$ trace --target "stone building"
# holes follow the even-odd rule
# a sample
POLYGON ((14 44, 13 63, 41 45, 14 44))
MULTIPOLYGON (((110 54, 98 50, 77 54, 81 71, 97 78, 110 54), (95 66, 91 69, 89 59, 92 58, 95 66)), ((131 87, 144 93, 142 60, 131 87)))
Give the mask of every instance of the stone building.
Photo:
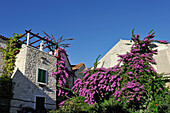
MULTIPOLYGON (((82 72, 86 69, 87 69, 84 63, 79 63, 81 64, 71 65, 73 71, 77 78, 80 78, 84 76, 83 72, 82 74, 81 72, 82 72)), ((74 78, 74 82, 76 80, 75 76, 74 78)))
MULTIPOLYGON (((56 99, 56 78, 50 75, 56 70, 56 65, 57 59, 51 52, 47 53, 48 52, 43 51, 43 42, 40 43, 40 48, 38 49, 33 46, 30 46, 29 43, 25 44, 22 44, 22 46, 19 53, 16 55, 15 68, 11 77, 14 84, 13 89, 13 98, 11 101, 11 106, 10 113, 16 113, 20 108, 29 107, 27 108, 40 109, 44 109, 42 108, 49 109, 55 109, 56 107, 56 101, 58 101, 58 99, 56 99)), ((85 64, 83 63, 76 65, 71 65, 67 56, 65 54, 64 58, 66 59, 65 62, 65 66, 68 70, 73 72, 76 76, 77 77, 71 77, 67 80, 69 84, 68 84, 70 88, 74 85, 74 81, 78 78, 79 78, 84 75, 78 73, 85 69, 85 64)), ((3 36, 0 36, 0 47, 6 48, 8 42, 6 41, 9 39, 3 36)), ((2 68, 5 63, 3 57, 0 57, 0 68, 2 68)), ((3 56, 2 52, 0 52, 0 56, 3 56)), ((1 69, 0 74, 1 76, 2 70, 2 69, 1 69)))
MULTIPOLYGON (((41 109, 44 107, 47 109, 55 109, 56 93, 56 80, 54 76, 51 76, 51 73, 56 70, 56 66, 57 58, 50 54, 38 49, 31 46, 26 46, 28 45, 23 44, 21 49, 20 50, 19 54, 16 55, 16 60, 15 64, 16 66, 13 74, 11 78, 12 78, 13 82, 15 83, 13 91, 14 95, 13 98, 18 100, 11 100, 11 113, 16 113, 17 109, 18 110, 16 106, 23 107, 28 107, 36 109, 41 109)), ((66 58, 66 66, 68 70, 72 71, 69 61, 66 58)), ((69 78, 69 86, 71 87, 73 84, 73 78, 69 78)))
MULTIPOLYGON (((50 75, 56 70, 56 66, 57 58, 52 54, 46 53, 48 52, 43 51, 43 48, 38 49, 32 46, 27 45, 23 43, 19 53, 16 55, 15 68, 11 77, 13 82, 14 82, 13 91, 13 98, 11 101, 11 106, 10 113, 17 113, 17 111, 21 108, 27 107, 35 109, 44 109, 42 108, 49 109, 55 109, 56 107, 56 101, 58 101, 58 99, 56 99, 56 78, 50 75)), ((4 48, 6 47, 8 38, 1 36, 0 39, 0 46, 4 48)), ((65 61, 65 65, 68 70, 72 71, 72 69, 69 60, 66 55, 64 56, 66 60, 65 61)), ((69 85, 68 83, 69 87, 73 86, 74 79, 75 78, 71 77, 68 79, 69 85)), ((4 58, 0 57, 1 69, 4 62, 4 58)), ((0 52, 1 57, 2 56, 2 52, 0 52)))
MULTIPOLYGON (((129 43, 133 43, 129 41, 131 40, 125 40, 119 39, 121 40, 103 56, 99 61, 100 62, 98 66, 99 69, 99 67, 103 67, 107 68, 115 66, 118 62, 117 61, 119 58, 117 54, 122 55, 120 54, 125 54, 130 51, 131 47, 131 45, 126 45, 127 43, 131 44, 129 43)), ((157 64, 153 66, 158 73, 164 73, 164 76, 170 76, 170 44, 166 44, 154 43, 154 48, 158 50, 158 54, 153 56, 153 57, 156 61, 157 64)), ((168 86, 170 86, 170 83, 167 83, 168 86)))
MULTIPOLYGON (((0 47, 1 47, 5 48, 7 44, 7 39, 9 39, 1 35, 0 36, 0 47)), ((4 65, 4 61, 2 57, 3 55, 3 54, 0 50, 0 76, 2 73, 2 69, 4 65)))

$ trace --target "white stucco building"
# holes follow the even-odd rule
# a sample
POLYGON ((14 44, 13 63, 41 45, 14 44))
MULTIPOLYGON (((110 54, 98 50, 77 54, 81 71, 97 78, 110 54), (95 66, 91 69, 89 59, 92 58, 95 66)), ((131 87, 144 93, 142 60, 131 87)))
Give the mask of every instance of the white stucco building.
MULTIPOLYGON (((131 44, 129 43, 133 43, 129 41, 131 40, 124 40, 120 39, 120 41, 109 50, 99 61, 101 63, 98 65, 98 69, 100 67, 110 68, 108 67, 113 67, 118 63, 117 60, 120 59, 117 54, 122 55, 120 54, 125 54, 130 51, 131 47, 131 45, 126 45, 127 43, 131 44)), ((153 56, 153 57, 156 61, 157 64, 153 66, 158 73, 164 73, 164 76, 170 76, 170 44, 166 44, 154 43, 155 49, 159 50, 158 51, 158 54, 153 56)), ((170 83, 166 83, 168 84, 169 87, 170 85, 170 83)))

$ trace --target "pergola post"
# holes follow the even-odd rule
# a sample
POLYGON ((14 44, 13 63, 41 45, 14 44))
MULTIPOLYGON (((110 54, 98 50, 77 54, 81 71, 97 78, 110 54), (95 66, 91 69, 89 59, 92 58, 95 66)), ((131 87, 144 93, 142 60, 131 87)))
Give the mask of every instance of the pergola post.
POLYGON ((30 33, 27 33, 27 47, 29 44, 29 37, 30 33))

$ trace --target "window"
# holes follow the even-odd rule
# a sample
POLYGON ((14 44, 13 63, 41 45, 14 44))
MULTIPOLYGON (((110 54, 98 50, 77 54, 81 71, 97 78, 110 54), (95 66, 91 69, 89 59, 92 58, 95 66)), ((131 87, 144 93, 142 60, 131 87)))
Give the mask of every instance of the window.
POLYGON ((41 83, 45 83, 46 85, 47 81, 47 71, 42 69, 38 68, 38 71, 37 82, 41 83))
POLYGON ((36 100, 35 109, 39 111, 40 110, 45 110, 45 97, 42 97, 36 96, 36 100))

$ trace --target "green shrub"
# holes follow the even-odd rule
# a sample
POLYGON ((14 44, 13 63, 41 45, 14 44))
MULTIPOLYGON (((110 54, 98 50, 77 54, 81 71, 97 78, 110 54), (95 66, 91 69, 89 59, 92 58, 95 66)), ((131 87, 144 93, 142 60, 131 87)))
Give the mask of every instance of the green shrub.
POLYGON ((124 105, 122 105, 117 101, 116 100, 114 97, 110 97, 112 98, 109 98, 109 100, 105 100, 103 101, 105 102, 101 103, 102 109, 102 113, 130 113, 122 106, 124 105))
MULTIPOLYGON (((94 112, 90 109, 94 106, 89 105, 83 101, 85 100, 84 97, 78 96, 80 97, 73 97, 68 100, 66 100, 63 106, 58 109, 60 110, 56 110, 55 113, 90 113, 94 112)), ((51 113, 54 113, 54 111, 51 111, 51 113)))

